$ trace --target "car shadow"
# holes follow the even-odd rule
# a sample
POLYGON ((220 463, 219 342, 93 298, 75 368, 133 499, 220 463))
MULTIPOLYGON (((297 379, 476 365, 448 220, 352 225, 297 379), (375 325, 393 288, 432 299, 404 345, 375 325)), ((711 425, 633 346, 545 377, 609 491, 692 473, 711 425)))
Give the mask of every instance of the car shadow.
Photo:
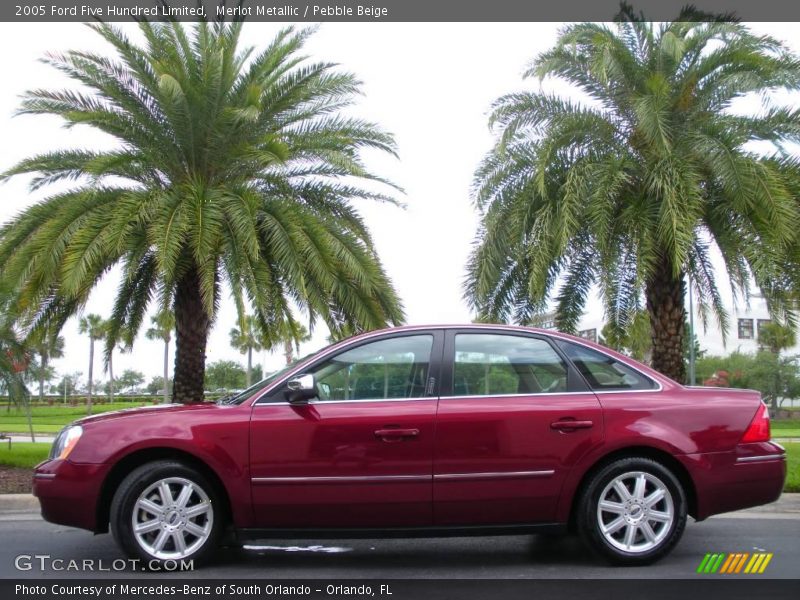
POLYGON ((340 540, 326 542, 273 540, 249 543, 243 548, 224 548, 206 568, 210 569, 221 568, 234 571, 260 568, 290 572, 294 570, 309 570, 322 576, 352 570, 362 577, 369 577, 372 571, 379 571, 383 577, 388 570, 400 575, 411 572, 435 576, 438 569, 454 569, 479 571, 500 567, 529 567, 532 561, 541 566, 553 565, 579 567, 599 562, 575 536, 524 536, 420 539, 340 540))

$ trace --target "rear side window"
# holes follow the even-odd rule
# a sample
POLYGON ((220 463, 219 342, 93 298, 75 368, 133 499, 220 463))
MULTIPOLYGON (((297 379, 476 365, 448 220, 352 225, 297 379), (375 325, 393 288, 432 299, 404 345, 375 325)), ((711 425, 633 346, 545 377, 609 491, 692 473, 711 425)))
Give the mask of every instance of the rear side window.
POLYGON ((458 334, 455 338, 455 351, 453 396, 480 396, 549 393, 564 393, 567 388, 567 366, 546 340, 509 335, 483 334, 458 334))
POLYGON ((657 389, 657 384, 642 374, 612 357, 600 352, 581 345, 557 339, 558 344, 587 382, 591 389, 596 391, 613 390, 648 390, 657 389))

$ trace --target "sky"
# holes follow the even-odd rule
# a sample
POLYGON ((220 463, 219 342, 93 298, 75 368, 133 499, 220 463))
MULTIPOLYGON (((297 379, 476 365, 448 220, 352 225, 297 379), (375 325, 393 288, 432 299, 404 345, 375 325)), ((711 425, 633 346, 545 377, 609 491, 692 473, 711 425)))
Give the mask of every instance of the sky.
MULTIPOLYGON (((364 156, 369 167, 403 187, 403 208, 360 201, 357 205, 373 235, 380 257, 404 304, 408 324, 469 322, 473 317, 461 294, 466 264, 479 218, 470 201, 470 187, 474 170, 495 139, 487 124, 491 102, 504 93, 540 87, 538 82, 521 80, 526 64, 556 41, 559 23, 325 23, 308 41, 305 52, 313 59, 339 63, 342 69, 355 73, 364 84, 354 112, 377 123, 396 136, 400 159, 374 154, 364 156)), ((0 97, 0 172, 31 155, 59 148, 112 148, 113 141, 87 128, 63 129, 57 118, 34 116, 13 117, 21 93, 28 89, 73 87, 67 79, 37 60, 49 52, 82 49, 108 52, 107 45, 82 24, 2 23, 0 27, 0 63, 4 77, 0 97)), ((115 354, 113 370, 137 369, 149 378, 162 372, 163 345, 145 339, 142 331, 131 354, 115 354)), ((27 188, 28 177, 19 177, 0 185, 0 224, 59 188, 54 186, 32 193, 27 188)), ((229 346, 229 332, 237 320, 233 304, 224 298, 209 340, 206 360, 246 360, 229 346)), ((77 319, 71 319, 63 332, 66 342, 65 357, 53 363, 60 373, 88 372, 89 339, 78 334, 77 319)), ((84 311, 109 316, 119 273, 112 270, 94 291, 84 311)), ((269 43, 282 24, 249 23, 244 26, 242 43, 262 47, 269 43)), ((751 28, 786 41, 798 53, 797 24, 758 23, 751 28)), ((301 349, 302 354, 324 346, 327 333, 322 325, 301 349)), ((268 372, 280 366, 283 359, 279 351, 257 357, 268 372)), ((545 89, 568 95, 571 90, 559 82, 544 82, 545 89)), ((125 24, 134 40, 138 32, 125 24)), ((103 370, 99 358, 94 373, 103 370)))

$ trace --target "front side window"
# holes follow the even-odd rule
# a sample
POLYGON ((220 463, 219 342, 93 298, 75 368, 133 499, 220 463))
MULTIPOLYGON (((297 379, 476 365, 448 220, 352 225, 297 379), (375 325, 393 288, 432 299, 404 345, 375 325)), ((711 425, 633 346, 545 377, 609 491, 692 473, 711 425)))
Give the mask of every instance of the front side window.
POLYGON ((318 401, 374 400, 424 397, 433 342, 433 335, 415 335, 387 339, 365 344, 346 351, 316 366, 309 372, 314 375, 318 401))
POLYGON ((558 339, 558 344, 582 375, 592 390, 598 391, 609 390, 649 390, 658 388, 656 383, 637 371, 614 358, 603 353, 581 345, 558 339))
POLYGON ((473 396, 554 393, 567 392, 567 367, 549 343, 542 339, 496 334, 458 334, 455 338, 455 351, 453 396, 473 396))

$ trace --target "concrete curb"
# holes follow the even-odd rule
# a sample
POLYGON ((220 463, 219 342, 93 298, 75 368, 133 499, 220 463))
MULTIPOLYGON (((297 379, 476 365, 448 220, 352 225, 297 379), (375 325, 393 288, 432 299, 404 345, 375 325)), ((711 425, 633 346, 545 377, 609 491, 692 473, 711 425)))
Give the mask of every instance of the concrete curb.
POLYGON ((783 493, 778 501, 765 505, 739 511, 735 514, 747 515, 748 514, 789 514, 800 515, 800 493, 783 493))
POLYGON ((39 500, 31 494, 0 494, 0 514, 10 512, 39 512, 39 500))
MULTIPOLYGON (((55 438, 54 434, 36 434, 35 437, 36 443, 47 444, 52 444, 55 438)), ((13 434, 8 434, 11 439, 12 443, 21 442, 31 442, 30 435, 20 434, 13 434)))

